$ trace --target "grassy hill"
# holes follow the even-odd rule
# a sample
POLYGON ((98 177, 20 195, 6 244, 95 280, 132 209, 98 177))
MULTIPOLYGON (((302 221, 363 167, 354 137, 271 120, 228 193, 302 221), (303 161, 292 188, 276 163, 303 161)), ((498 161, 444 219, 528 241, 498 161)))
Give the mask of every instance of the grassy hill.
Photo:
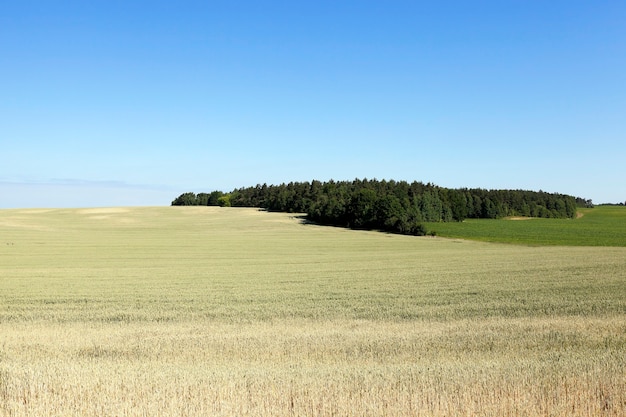
MULTIPOLYGON (((0 210, 0 416, 227 415, 351 415, 390 416, 419 415, 548 415, 557 416, 624 415, 626 403, 626 247, 528 246, 396 235, 305 224, 290 214, 218 207, 162 207, 59 210, 0 210)), ((593 221, 599 207, 570 223, 593 221)), ((531 221, 496 221, 494 224, 523 224, 531 221)))
POLYGON ((594 208, 578 209, 578 219, 555 219, 521 218, 492 220, 488 219, 467 219, 463 222, 435 223, 427 223, 427 229, 434 232, 440 236, 492 242, 510 243, 528 245, 602 246, 626 246, 626 206, 598 206, 594 208))

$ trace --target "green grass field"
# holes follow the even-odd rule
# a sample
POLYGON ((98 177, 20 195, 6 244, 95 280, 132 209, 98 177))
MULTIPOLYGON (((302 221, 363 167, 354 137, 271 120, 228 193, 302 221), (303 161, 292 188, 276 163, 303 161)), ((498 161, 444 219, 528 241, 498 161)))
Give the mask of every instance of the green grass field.
MULTIPOLYGON (((289 214, 213 207, 167 207, 58 210, 0 210, 0 416, 134 416, 138 415, 341 416, 477 415, 490 416, 622 416, 626 414, 626 248, 620 246, 556 246, 552 237, 550 246, 499 244, 449 238, 415 237, 310 225, 289 214)), ((570 223, 593 220, 597 209, 570 223)))
POLYGON ((626 206, 598 206, 590 209, 578 209, 579 217, 575 219, 552 219, 524 218, 491 220, 485 219, 467 219, 463 222, 435 223, 427 223, 427 229, 441 236, 492 242, 510 243, 528 245, 602 246, 626 246, 626 206))

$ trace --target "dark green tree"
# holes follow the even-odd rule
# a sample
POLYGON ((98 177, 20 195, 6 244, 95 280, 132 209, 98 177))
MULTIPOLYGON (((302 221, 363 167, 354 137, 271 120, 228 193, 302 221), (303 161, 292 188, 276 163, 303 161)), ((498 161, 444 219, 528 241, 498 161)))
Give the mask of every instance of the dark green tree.
POLYGON ((195 193, 191 192, 187 192, 182 194, 174 200, 172 201, 171 205, 174 206, 184 206, 197 205, 197 199, 195 193))

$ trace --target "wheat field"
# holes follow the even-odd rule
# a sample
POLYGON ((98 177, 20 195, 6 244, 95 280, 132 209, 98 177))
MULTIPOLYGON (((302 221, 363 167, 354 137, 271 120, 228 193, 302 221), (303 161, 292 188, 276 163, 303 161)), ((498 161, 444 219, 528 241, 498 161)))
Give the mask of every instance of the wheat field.
POLYGON ((626 416, 626 247, 532 247, 437 238, 403 236, 308 225, 295 215, 246 209, 198 207, 0 210, 0 416, 595 416, 626 416))

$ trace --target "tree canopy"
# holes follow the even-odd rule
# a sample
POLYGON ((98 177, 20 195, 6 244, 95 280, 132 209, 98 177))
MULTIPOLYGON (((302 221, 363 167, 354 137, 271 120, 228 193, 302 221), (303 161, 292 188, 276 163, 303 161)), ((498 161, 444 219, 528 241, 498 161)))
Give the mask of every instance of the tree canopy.
POLYGON ((423 222, 461 221, 467 218, 500 218, 510 216, 519 216, 553 218, 575 218, 577 205, 590 205, 591 201, 562 194, 519 190, 452 189, 437 186, 430 183, 383 180, 356 179, 352 181, 329 181, 293 182, 276 185, 264 184, 236 189, 228 193, 217 191, 195 194, 191 192, 183 193, 173 201, 171 205, 215 205, 239 207, 257 207, 272 211, 306 213, 308 219, 316 223, 360 229, 372 229, 404 234, 421 235, 426 233, 423 222))

